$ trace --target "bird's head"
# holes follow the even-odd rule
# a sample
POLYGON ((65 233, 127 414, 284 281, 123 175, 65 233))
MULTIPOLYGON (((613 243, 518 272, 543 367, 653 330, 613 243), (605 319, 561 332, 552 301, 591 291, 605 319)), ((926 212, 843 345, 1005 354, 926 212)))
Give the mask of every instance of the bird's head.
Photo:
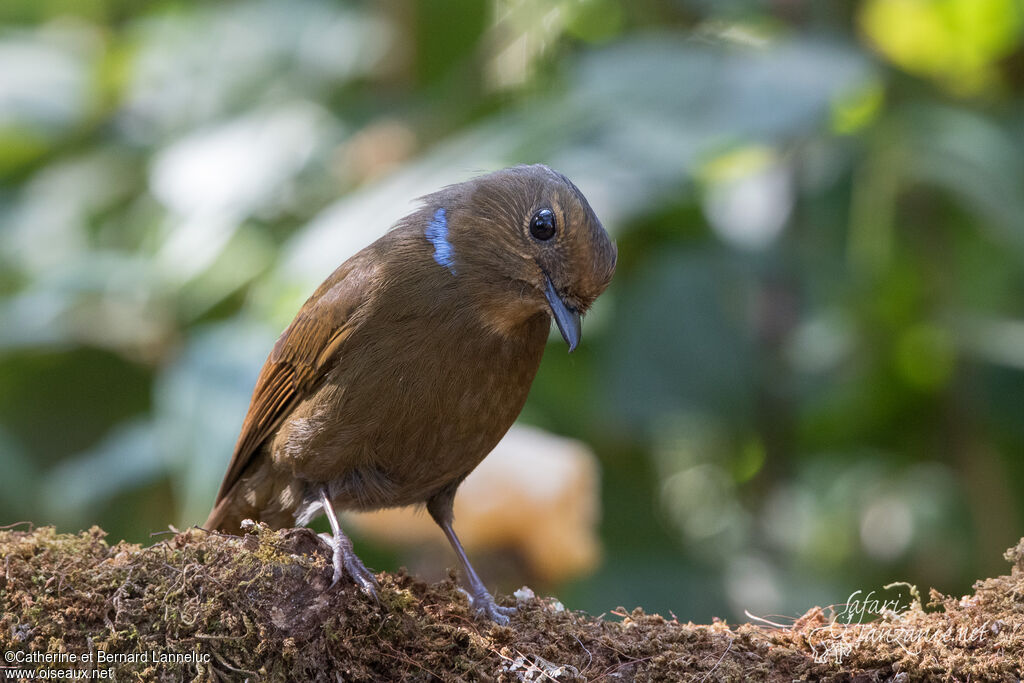
POLYGON ((506 335, 539 312, 550 312, 571 352, 581 340, 581 317, 608 285, 614 273, 618 251, 580 190, 562 174, 540 164, 505 169, 447 188, 426 198, 427 224, 423 232, 434 249, 434 260, 460 282, 472 297, 487 326, 506 335))

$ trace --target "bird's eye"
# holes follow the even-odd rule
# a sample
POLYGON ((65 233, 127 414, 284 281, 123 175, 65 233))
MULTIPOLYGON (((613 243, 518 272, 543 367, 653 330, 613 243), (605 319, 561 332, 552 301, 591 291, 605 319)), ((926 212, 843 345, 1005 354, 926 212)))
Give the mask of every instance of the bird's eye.
POLYGON ((530 231, 532 236, 537 239, 545 241, 550 239, 554 236, 556 231, 554 213, 549 209, 540 209, 533 217, 530 224, 530 231))

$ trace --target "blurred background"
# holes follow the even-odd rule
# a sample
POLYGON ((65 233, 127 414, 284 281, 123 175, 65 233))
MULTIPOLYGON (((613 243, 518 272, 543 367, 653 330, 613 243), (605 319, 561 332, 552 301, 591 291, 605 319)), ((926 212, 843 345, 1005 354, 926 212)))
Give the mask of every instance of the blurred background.
MULTIPOLYGON (((701 622, 753 614, 793 614, 901 579, 960 595, 974 579, 1006 571, 1001 555, 1024 531, 1024 359, 1024 13, 1018 0, 872 0, 822 3, 809 0, 447 0, 206 2, 105 0, 3 0, 0 17, 0 525, 25 520, 73 531, 99 523, 116 539, 150 543, 154 532, 203 522, 223 474, 260 365, 302 302, 333 268, 413 208, 413 198, 482 172, 521 162, 546 162, 576 180, 619 245, 619 272, 584 324, 584 344, 572 357, 554 336, 521 419, 520 452, 544 457, 572 450, 583 474, 551 477, 583 506, 576 530, 531 552, 557 565, 574 537, 592 544, 572 569, 543 573, 513 532, 474 554, 504 590, 528 581, 573 607, 598 612, 636 606, 701 622)), ((422 567, 412 547, 386 544, 364 524, 356 546, 374 568, 422 567)), ((510 508, 535 507, 535 529, 562 515, 515 495, 510 508)), ((543 483, 525 476, 522 491, 543 483)))

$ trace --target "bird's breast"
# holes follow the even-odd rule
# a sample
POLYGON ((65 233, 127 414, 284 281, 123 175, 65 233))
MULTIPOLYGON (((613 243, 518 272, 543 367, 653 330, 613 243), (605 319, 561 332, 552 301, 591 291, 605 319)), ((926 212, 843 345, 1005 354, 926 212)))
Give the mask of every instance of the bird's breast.
POLYGON ((520 413, 539 365, 550 321, 543 313, 529 319, 510 335, 482 328, 469 314, 428 309, 421 315, 383 316, 355 331, 323 385, 292 412, 273 440, 273 460, 298 478, 315 483, 329 483, 338 506, 366 509, 421 502, 446 484, 465 476, 489 453, 520 413))

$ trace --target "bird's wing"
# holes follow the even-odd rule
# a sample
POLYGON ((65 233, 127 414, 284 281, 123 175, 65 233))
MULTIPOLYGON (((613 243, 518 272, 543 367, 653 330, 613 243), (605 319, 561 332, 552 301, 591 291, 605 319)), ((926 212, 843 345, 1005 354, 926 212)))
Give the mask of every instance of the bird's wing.
POLYGON ((223 499, 242 475, 265 439, 272 435, 294 406, 313 392, 339 357, 345 341, 358 325, 355 313, 366 300, 375 269, 373 260, 367 252, 361 252, 338 268, 316 291, 278 340, 261 371, 226 474, 217 497, 217 503, 223 499))

